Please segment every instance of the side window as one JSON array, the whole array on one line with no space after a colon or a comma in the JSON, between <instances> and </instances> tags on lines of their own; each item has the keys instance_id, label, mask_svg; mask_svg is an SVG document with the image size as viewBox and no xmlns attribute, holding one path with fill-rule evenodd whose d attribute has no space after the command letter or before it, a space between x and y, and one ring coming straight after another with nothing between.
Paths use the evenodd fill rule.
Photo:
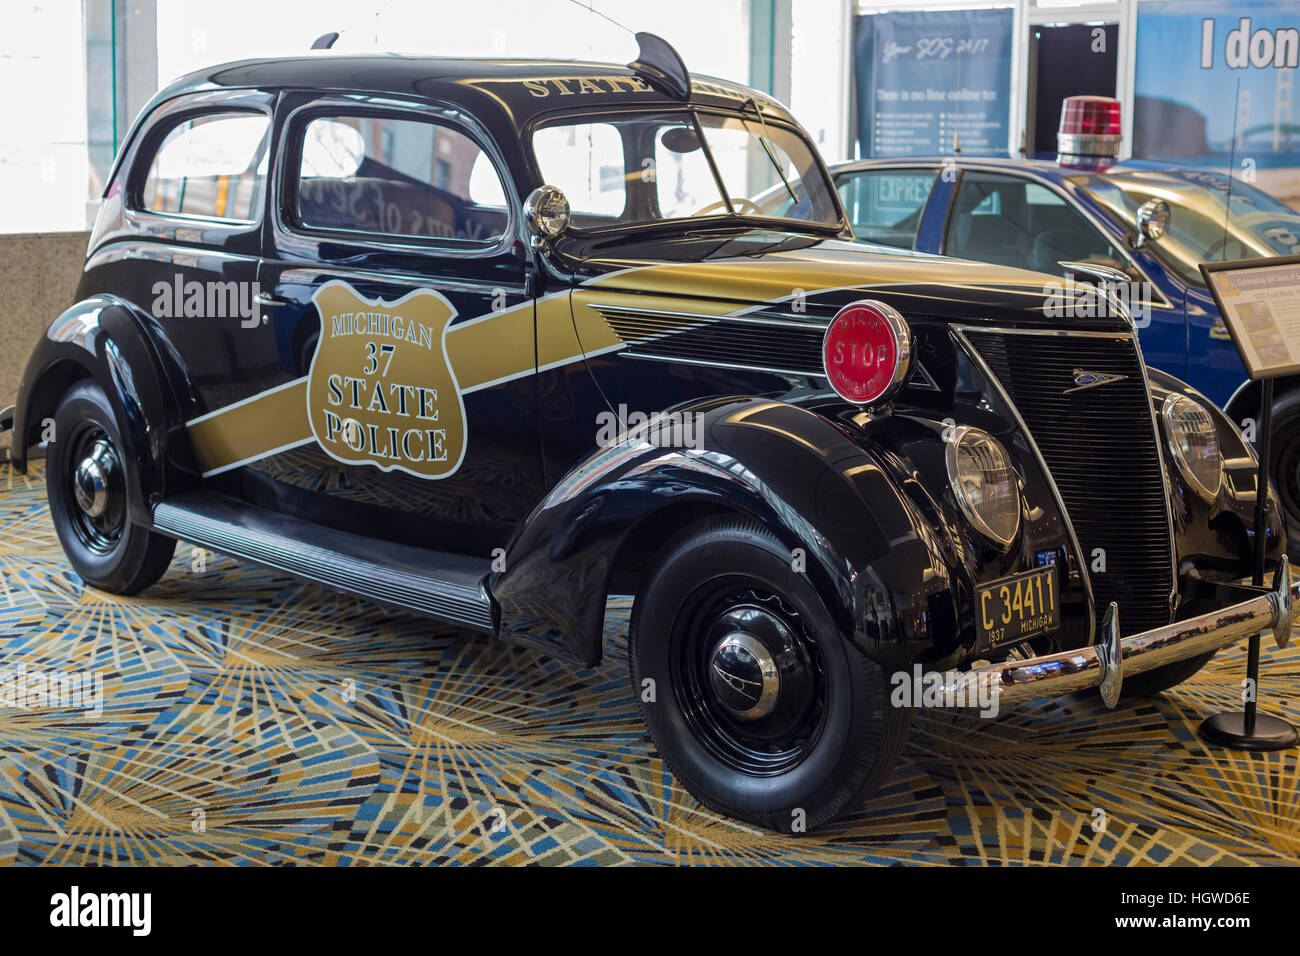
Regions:
<instances>
[{"instance_id":1,"label":"side window","mask_svg":"<svg viewBox=\"0 0 1300 956\"><path fill-rule=\"evenodd\" d=\"M162 140L151 158L140 193L139 203L143 210L163 214L201 217L236 222L253 222L258 218L266 177L269 118L264 115L245 112L225 112L192 117L175 125Z\"/></svg>"},{"instance_id":2,"label":"side window","mask_svg":"<svg viewBox=\"0 0 1300 956\"><path fill-rule=\"evenodd\" d=\"M964 173L957 189L947 229L944 253L951 256L1023 268L1059 275L1062 261L1089 261L1129 272L1130 267L1120 251L1074 206L1049 187L1014 176L970 171Z\"/></svg>"},{"instance_id":3,"label":"side window","mask_svg":"<svg viewBox=\"0 0 1300 956\"><path fill-rule=\"evenodd\" d=\"M500 239L505 234L508 219L504 188L495 166L473 139L449 127L426 120L359 114L313 118L300 128L300 156L296 200L296 223L308 228L349 231L388 236L486 243Z\"/></svg>"},{"instance_id":4,"label":"side window","mask_svg":"<svg viewBox=\"0 0 1300 956\"><path fill-rule=\"evenodd\" d=\"M934 170L878 170L851 174L839 182L837 188L850 219L856 238L866 241L909 249L913 248L925 206L937 175Z\"/></svg>"}]
</instances>

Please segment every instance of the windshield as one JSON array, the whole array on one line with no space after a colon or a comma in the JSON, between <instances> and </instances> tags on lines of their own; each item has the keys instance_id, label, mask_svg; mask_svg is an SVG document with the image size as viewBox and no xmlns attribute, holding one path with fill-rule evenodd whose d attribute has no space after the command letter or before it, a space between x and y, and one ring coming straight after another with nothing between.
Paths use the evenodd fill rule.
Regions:
<instances>
[{"instance_id":1,"label":"windshield","mask_svg":"<svg viewBox=\"0 0 1300 956\"><path fill-rule=\"evenodd\" d=\"M733 215L799 222L824 228L841 226L840 208L810 146L796 131L753 115L719 114L685 110L565 119L539 128L532 136L532 146L544 181L563 190L571 206L573 228L590 229L604 226ZM780 190L788 202L779 215L764 210L755 199L774 188Z\"/></svg>"},{"instance_id":2,"label":"windshield","mask_svg":"<svg viewBox=\"0 0 1300 956\"><path fill-rule=\"evenodd\" d=\"M1136 210L1150 199L1165 199L1171 210L1169 229L1153 246L1157 255L1186 281L1203 286L1199 263L1295 254L1300 253L1300 214L1261 190L1235 179L1231 183L1231 197L1228 201L1228 178L1216 174L1191 172L1175 176L1161 172L1111 172L1105 177L1085 176L1076 181L1136 233Z\"/></svg>"}]
</instances>

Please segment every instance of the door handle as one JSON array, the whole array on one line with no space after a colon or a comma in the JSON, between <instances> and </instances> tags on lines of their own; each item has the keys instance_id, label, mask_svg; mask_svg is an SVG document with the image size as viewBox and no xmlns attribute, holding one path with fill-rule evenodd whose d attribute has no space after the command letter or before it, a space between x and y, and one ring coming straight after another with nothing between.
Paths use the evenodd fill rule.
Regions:
<instances>
[{"instance_id":1,"label":"door handle","mask_svg":"<svg viewBox=\"0 0 1300 956\"><path fill-rule=\"evenodd\" d=\"M260 305L274 307L283 306L291 304L289 300L275 296L266 292L259 292L255 297L255 301Z\"/></svg>"},{"instance_id":2,"label":"door handle","mask_svg":"<svg viewBox=\"0 0 1300 956\"><path fill-rule=\"evenodd\" d=\"M1231 337L1223 320L1219 319L1213 325L1209 331L1209 336L1214 339L1230 341Z\"/></svg>"}]
</instances>

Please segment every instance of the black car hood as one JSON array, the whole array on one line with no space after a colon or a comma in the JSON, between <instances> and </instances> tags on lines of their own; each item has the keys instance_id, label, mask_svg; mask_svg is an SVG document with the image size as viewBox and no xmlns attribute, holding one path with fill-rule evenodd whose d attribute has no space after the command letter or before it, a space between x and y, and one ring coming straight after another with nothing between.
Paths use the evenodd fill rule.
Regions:
<instances>
[{"instance_id":1,"label":"black car hood","mask_svg":"<svg viewBox=\"0 0 1300 956\"><path fill-rule=\"evenodd\" d=\"M751 232L740 236L699 235L599 249L588 246L584 257L571 259L577 284L592 289L682 298L684 308L687 301L714 300L712 311L741 311L766 308L819 315L862 297L886 300L904 313L973 321L1006 319L1060 323L1043 315L1054 282L1059 290L1061 279L1036 272L841 241L773 232Z\"/></svg>"}]
</instances>

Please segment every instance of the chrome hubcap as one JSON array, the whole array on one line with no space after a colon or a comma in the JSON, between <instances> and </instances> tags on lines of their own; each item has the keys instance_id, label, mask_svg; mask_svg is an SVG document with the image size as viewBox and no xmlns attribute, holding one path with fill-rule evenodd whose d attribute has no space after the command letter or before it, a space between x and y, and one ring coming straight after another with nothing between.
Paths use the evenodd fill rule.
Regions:
<instances>
[{"instance_id":1,"label":"chrome hubcap","mask_svg":"<svg viewBox=\"0 0 1300 956\"><path fill-rule=\"evenodd\" d=\"M775 660L764 644L751 634L737 630L725 636L714 647L710 661L710 682L719 702L738 718L752 720L767 716L775 708L780 692L780 674Z\"/></svg>"},{"instance_id":2,"label":"chrome hubcap","mask_svg":"<svg viewBox=\"0 0 1300 956\"><path fill-rule=\"evenodd\" d=\"M820 646L793 606L777 596L737 575L710 579L684 598L670 638L673 692L696 739L716 757L740 772L759 777L780 774L799 764L813 750L825 724L827 691Z\"/></svg>"},{"instance_id":3,"label":"chrome hubcap","mask_svg":"<svg viewBox=\"0 0 1300 956\"><path fill-rule=\"evenodd\" d=\"M96 442L75 469L73 485L75 499L79 508L89 517L98 518L107 511L109 500L110 486L115 475L117 463L111 447L103 440Z\"/></svg>"},{"instance_id":4,"label":"chrome hubcap","mask_svg":"<svg viewBox=\"0 0 1300 956\"><path fill-rule=\"evenodd\" d=\"M91 420L74 428L68 439L69 451L63 479L65 509L72 529L82 544L91 551L102 554L110 552L120 542L126 521L123 467L111 439L100 425Z\"/></svg>"}]
</instances>

